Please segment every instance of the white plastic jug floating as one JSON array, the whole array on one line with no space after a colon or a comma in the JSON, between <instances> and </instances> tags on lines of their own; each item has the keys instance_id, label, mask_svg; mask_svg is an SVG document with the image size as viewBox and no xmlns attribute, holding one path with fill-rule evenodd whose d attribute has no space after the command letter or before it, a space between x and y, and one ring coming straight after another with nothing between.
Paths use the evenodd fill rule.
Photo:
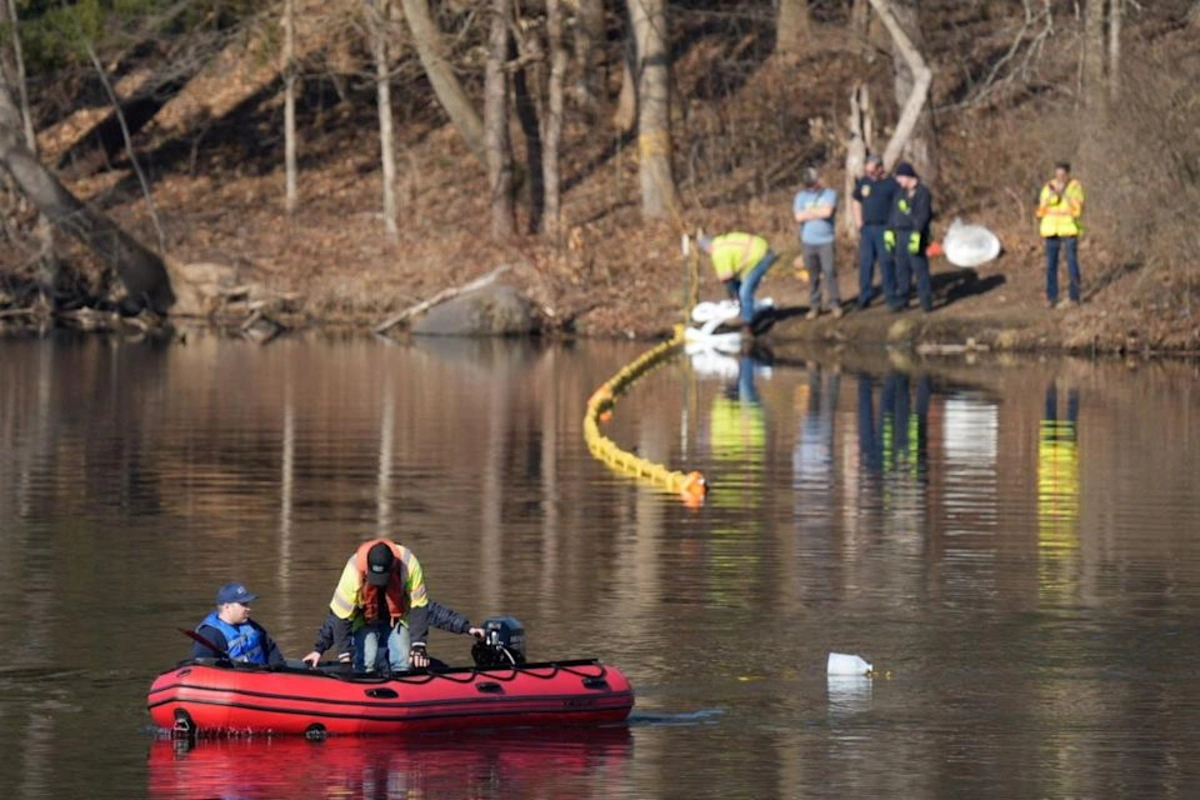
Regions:
<instances>
[{"instance_id":1,"label":"white plastic jug floating","mask_svg":"<svg viewBox=\"0 0 1200 800\"><path fill-rule=\"evenodd\" d=\"M828 657L827 670L827 675L869 675L873 670L872 664L857 655L830 653Z\"/></svg>"}]
</instances>

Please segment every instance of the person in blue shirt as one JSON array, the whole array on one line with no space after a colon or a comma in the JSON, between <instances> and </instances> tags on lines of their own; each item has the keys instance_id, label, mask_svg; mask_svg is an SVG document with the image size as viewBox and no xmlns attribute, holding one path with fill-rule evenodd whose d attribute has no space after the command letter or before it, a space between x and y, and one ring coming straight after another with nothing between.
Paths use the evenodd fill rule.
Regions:
<instances>
[{"instance_id":1,"label":"person in blue shirt","mask_svg":"<svg viewBox=\"0 0 1200 800\"><path fill-rule=\"evenodd\" d=\"M821 288L824 283L827 304L836 319L842 316L834 261L835 217L838 198L836 191L824 185L819 171L813 167L806 167L801 174L804 188L795 196L793 206L794 217L799 226L799 235L802 247L803 263L810 276L810 309L805 318L816 319L821 312Z\"/></svg>"},{"instance_id":2,"label":"person in blue shirt","mask_svg":"<svg viewBox=\"0 0 1200 800\"><path fill-rule=\"evenodd\" d=\"M894 178L887 175L881 158L871 154L866 160L863 176L856 183L852 198L852 210L856 227L860 234L859 249L859 295L855 306L858 311L868 307L872 298L874 265L878 261L881 280L881 289L886 303L892 308L901 302L896 294L895 261L884 240L887 227L899 187Z\"/></svg>"},{"instance_id":3,"label":"person in blue shirt","mask_svg":"<svg viewBox=\"0 0 1200 800\"><path fill-rule=\"evenodd\" d=\"M210 613L196 628L196 635L209 643L211 647L198 641L194 642L191 658L220 658L227 657L234 662L276 666L284 665L286 659L262 626L250 619L251 603L258 598L241 583L231 582L221 587L216 596L216 610Z\"/></svg>"}]
</instances>

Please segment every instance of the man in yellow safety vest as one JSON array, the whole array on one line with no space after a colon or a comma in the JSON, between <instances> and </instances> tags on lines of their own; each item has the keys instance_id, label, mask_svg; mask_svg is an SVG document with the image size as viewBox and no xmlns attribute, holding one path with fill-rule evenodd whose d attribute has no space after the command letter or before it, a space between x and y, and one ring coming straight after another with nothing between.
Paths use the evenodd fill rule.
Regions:
<instances>
[{"instance_id":1,"label":"man in yellow safety vest","mask_svg":"<svg viewBox=\"0 0 1200 800\"><path fill-rule=\"evenodd\" d=\"M777 257L764 237L742 232L733 232L714 237L698 236L698 244L701 250L710 255L718 279L722 281L731 297L738 301L744 337L753 336L754 306L754 294L760 282Z\"/></svg>"},{"instance_id":2,"label":"man in yellow safety vest","mask_svg":"<svg viewBox=\"0 0 1200 800\"><path fill-rule=\"evenodd\" d=\"M1059 162L1055 168L1055 177L1044 185L1041 190L1036 215L1040 221L1039 230L1041 236L1045 241L1047 306L1051 308L1065 308L1080 303L1080 269L1078 261L1078 241L1082 231L1081 219L1085 197L1083 187L1079 180L1071 177L1069 162ZM1069 281L1068 299L1060 303L1058 299L1058 264L1059 254L1062 249L1066 250Z\"/></svg>"}]
</instances>

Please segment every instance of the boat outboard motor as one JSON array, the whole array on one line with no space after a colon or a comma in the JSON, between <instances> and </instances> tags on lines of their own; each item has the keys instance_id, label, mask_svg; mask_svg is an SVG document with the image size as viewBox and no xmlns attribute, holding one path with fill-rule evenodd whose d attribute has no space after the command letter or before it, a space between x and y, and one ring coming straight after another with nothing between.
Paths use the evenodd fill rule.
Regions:
<instances>
[{"instance_id":1,"label":"boat outboard motor","mask_svg":"<svg viewBox=\"0 0 1200 800\"><path fill-rule=\"evenodd\" d=\"M472 657L477 667L489 668L521 665L526 661L524 628L521 623L511 616L488 618L482 625L484 632L484 639L475 643L472 649Z\"/></svg>"}]
</instances>

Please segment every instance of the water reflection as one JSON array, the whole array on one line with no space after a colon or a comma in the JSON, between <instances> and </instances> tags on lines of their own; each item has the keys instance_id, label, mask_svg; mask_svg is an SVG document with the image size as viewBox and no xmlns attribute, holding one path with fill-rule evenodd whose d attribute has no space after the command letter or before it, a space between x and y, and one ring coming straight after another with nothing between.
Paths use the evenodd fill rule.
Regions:
<instances>
[{"instance_id":1,"label":"water reflection","mask_svg":"<svg viewBox=\"0 0 1200 800\"><path fill-rule=\"evenodd\" d=\"M286 797L349 800L384 800L406 798L429 800L481 797L538 798L612 796L629 780L628 765L634 748L629 729L623 726L587 730L525 731L414 737L402 740L336 737L316 743L297 737L202 741L193 747L169 740L157 740L151 745L148 762L148 796L157 800L210 797L226 800L273 800Z\"/></svg>"},{"instance_id":2,"label":"water reflection","mask_svg":"<svg viewBox=\"0 0 1200 800\"><path fill-rule=\"evenodd\" d=\"M1039 562L1039 586L1044 599L1062 600L1073 595L1078 582L1079 524L1080 489L1078 435L1079 391L1073 387L1066 389L1064 403L1060 404L1058 384L1052 381L1046 388L1044 398L1044 412L1038 428L1037 508Z\"/></svg>"},{"instance_id":3,"label":"water reflection","mask_svg":"<svg viewBox=\"0 0 1200 800\"><path fill-rule=\"evenodd\" d=\"M286 339L261 348L199 336L180 348L139 347L104 339L4 343L0 370L0 602L20 612L0 617L0 645L17 672L0 676L0 784L26 796L134 797L209 751L146 763L145 692L153 675L188 651L176 627L193 624L231 574L265 591L255 611L290 655L306 652L328 602L329 578L355 544L386 529L418 551L436 597L476 618L510 612L527 626L533 658L598 656L622 668L637 687L639 713L723 712L704 724L633 728L637 744L613 758L526 749L448 746L425 758L386 741L344 758L346 794L415 784L429 795L458 796L448 763L465 763L475 797L574 796L1107 796L1117 784L1130 796L1189 796L1200 696L1190 665L1200 656L1200 481L1200 371L1188 364L1124 365L1070 361L905 361L883 353L807 352L664 364L621 399L609 428L615 442L665 463L704 470L714 485L709 504L697 509L610 472L590 458L579 431L587 396L644 348L637 344L380 343ZM896 676L858 689L829 684L821 667L829 651L861 653ZM311 768L299 741L269 778L284 795L308 796L294 777L338 773L339 757ZM468 657L462 638L436 633L433 647L454 662ZM104 654L100 663L56 679L84 653ZM236 764L275 759L251 746Z\"/></svg>"}]
</instances>

